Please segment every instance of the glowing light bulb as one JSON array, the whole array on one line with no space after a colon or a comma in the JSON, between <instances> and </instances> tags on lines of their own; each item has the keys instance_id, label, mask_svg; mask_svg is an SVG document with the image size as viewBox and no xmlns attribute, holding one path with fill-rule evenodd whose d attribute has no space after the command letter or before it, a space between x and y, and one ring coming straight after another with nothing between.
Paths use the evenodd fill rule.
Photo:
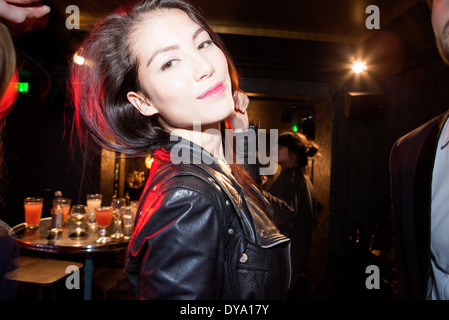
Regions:
<instances>
[{"instance_id":1,"label":"glowing light bulb","mask_svg":"<svg viewBox=\"0 0 449 320\"><path fill-rule=\"evenodd\" d=\"M367 70L367 66L362 62L356 62L354 63L352 68L355 73L360 73Z\"/></svg>"},{"instance_id":2,"label":"glowing light bulb","mask_svg":"<svg viewBox=\"0 0 449 320\"><path fill-rule=\"evenodd\" d=\"M73 62L79 65L83 65L85 62L85 58L81 56L76 53L75 53L73 57Z\"/></svg>"}]
</instances>

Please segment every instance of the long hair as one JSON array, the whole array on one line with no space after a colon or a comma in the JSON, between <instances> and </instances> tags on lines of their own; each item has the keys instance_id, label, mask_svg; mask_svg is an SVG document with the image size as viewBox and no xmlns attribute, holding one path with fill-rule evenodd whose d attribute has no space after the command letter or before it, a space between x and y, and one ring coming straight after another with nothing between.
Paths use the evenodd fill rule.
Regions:
<instances>
[{"instance_id":1,"label":"long hair","mask_svg":"<svg viewBox=\"0 0 449 320\"><path fill-rule=\"evenodd\" d=\"M196 9L188 3L178 0L157 0L141 2L133 7L124 7L101 20L81 45L79 53L85 60L84 65L72 64L70 82L69 87L75 109L75 125L79 132L83 132L82 128L86 128L96 144L106 149L135 156L143 156L165 144L169 139L169 132L159 123L158 116L144 116L129 102L126 95L130 91L145 92L138 81L138 60L131 50L132 34L143 21L148 13L162 9L179 9L183 11L196 23L209 33L213 41L224 53L227 59L232 83L232 90L238 90L238 75L229 54L219 38Z\"/></svg>"},{"instance_id":2,"label":"long hair","mask_svg":"<svg viewBox=\"0 0 449 320\"><path fill-rule=\"evenodd\" d=\"M131 49L131 35L143 21L148 13L162 9L178 9L184 11L190 18L207 32L216 46L220 48L226 57L232 85L232 92L239 90L239 79L237 71L228 51L220 39L195 7L181 0L153 0L142 2L132 7L124 7L102 19L94 28L88 37L82 42L79 53L86 61L83 65L72 63L70 73L69 93L72 98L74 109L74 127L78 132L82 144L88 143L85 139L89 136L93 139L94 145L117 152L133 156L145 156L167 143L170 137L169 133L160 123L157 115L149 116L142 115L127 99L128 91L145 92L138 81L138 69L139 61ZM257 201L257 197L251 187L254 183L247 173L237 164L232 164L231 168L234 176L248 194Z\"/></svg>"},{"instance_id":3,"label":"long hair","mask_svg":"<svg viewBox=\"0 0 449 320\"><path fill-rule=\"evenodd\" d=\"M17 82L16 65L16 53L12 39L6 26L0 23L0 69L2 73L0 80L0 129L3 128L4 120L17 96L17 91L14 86L14 82Z\"/></svg>"}]
</instances>

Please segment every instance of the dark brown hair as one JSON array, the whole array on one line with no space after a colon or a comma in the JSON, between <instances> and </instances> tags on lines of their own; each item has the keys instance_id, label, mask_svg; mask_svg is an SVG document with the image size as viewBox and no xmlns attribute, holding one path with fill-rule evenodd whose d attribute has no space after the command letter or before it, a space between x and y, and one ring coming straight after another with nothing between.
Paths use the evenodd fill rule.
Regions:
<instances>
[{"instance_id":1,"label":"dark brown hair","mask_svg":"<svg viewBox=\"0 0 449 320\"><path fill-rule=\"evenodd\" d=\"M86 59L84 65L72 64L70 82L69 87L75 109L75 127L82 132L82 128L87 129L96 144L104 148L134 156L143 156L165 144L169 139L169 132L159 123L157 115L148 117L141 114L128 100L126 95L130 91L145 92L138 81L138 60L131 50L131 35L151 11L165 9L178 9L183 11L196 23L209 33L213 42L223 51L227 59L231 78L233 91L238 89L238 74L227 50L219 38L212 30L196 8L183 1L177 0L156 0L152 1L144 1L132 7L121 8L114 13L107 16L98 23L90 34L81 45L79 54Z\"/></svg>"},{"instance_id":2,"label":"dark brown hair","mask_svg":"<svg viewBox=\"0 0 449 320\"><path fill-rule=\"evenodd\" d=\"M318 151L318 145L314 142L310 140L305 136L301 134L293 132L287 132L279 136L278 141L278 145L284 146L288 148L291 153L298 156L298 166L303 167L307 166L308 162L308 157L313 157Z\"/></svg>"},{"instance_id":3,"label":"dark brown hair","mask_svg":"<svg viewBox=\"0 0 449 320\"><path fill-rule=\"evenodd\" d=\"M169 9L178 9L184 11L192 20L209 33L212 40L222 51L226 55L233 92L239 89L238 73L226 48L219 37L212 29L195 7L182 0L153 0L142 2L134 6L122 8L102 19L83 42L78 52L86 61L83 65L72 63L70 73L69 93L72 98L74 107L74 128L78 131L82 144L87 144L86 138L91 137L95 146L132 156L145 156L167 143L170 137L169 133L160 123L157 115L149 116L142 115L127 99L127 92L132 91L145 93L138 80L138 60L131 49L131 35L143 21L148 13L158 10ZM232 164L231 168L234 176L249 195L256 201L260 203L251 186L255 183L238 164Z\"/></svg>"}]
</instances>

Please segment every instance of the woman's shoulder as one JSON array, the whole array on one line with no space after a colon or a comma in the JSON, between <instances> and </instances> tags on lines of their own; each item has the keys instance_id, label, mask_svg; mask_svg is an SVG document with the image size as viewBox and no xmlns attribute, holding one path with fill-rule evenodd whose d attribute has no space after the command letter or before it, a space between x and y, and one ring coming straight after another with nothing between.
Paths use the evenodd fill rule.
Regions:
<instances>
[{"instance_id":1,"label":"woman's shoulder","mask_svg":"<svg viewBox=\"0 0 449 320\"><path fill-rule=\"evenodd\" d=\"M188 164L171 164L163 168L154 174L154 177L149 177L153 182L146 188L150 188L149 192L154 191L159 191L161 195L166 195L176 193L184 190L184 194L187 191L193 192L199 195L202 195L210 199L215 202L223 198L223 194L221 188L209 174L194 165Z\"/></svg>"}]
</instances>

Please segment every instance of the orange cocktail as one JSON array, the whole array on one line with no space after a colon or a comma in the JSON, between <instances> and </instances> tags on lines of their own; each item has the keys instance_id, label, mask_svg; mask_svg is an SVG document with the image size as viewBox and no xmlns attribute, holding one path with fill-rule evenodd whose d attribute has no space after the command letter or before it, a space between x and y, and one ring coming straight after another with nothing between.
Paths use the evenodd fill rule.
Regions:
<instances>
[{"instance_id":1,"label":"orange cocktail","mask_svg":"<svg viewBox=\"0 0 449 320\"><path fill-rule=\"evenodd\" d=\"M25 220L27 228L31 229L35 229L38 228L40 221L42 213L43 203L43 198L28 197L24 201Z\"/></svg>"},{"instance_id":2,"label":"orange cocktail","mask_svg":"<svg viewBox=\"0 0 449 320\"><path fill-rule=\"evenodd\" d=\"M113 208L111 207L98 207L100 208L95 208L95 213L97 224L100 228L106 228L111 224L113 215Z\"/></svg>"},{"instance_id":3,"label":"orange cocktail","mask_svg":"<svg viewBox=\"0 0 449 320\"><path fill-rule=\"evenodd\" d=\"M98 238L95 242L104 244L110 242L111 238L106 236L106 228L111 224L113 215L113 208L112 206L108 206L106 207L105 206L101 207L95 208L95 212L96 222L100 229L100 238Z\"/></svg>"},{"instance_id":4,"label":"orange cocktail","mask_svg":"<svg viewBox=\"0 0 449 320\"><path fill-rule=\"evenodd\" d=\"M68 218L71 207L70 205L64 205L63 203L62 207L63 211L63 223L67 223L68 222Z\"/></svg>"}]
</instances>

